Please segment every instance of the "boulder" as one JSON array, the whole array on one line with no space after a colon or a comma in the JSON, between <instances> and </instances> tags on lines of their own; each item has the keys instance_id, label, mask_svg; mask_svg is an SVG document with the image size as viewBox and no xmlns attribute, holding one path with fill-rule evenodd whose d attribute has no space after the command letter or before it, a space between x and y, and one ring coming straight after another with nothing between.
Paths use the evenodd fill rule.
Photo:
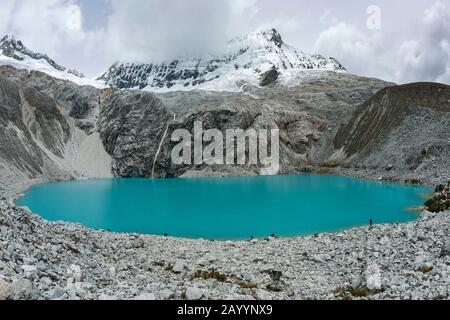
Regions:
<instances>
[{"instance_id":1,"label":"boulder","mask_svg":"<svg viewBox=\"0 0 450 320\"><path fill-rule=\"evenodd\" d=\"M173 272L177 274L179 274L185 271L187 266L186 265L185 261L181 260L178 260L175 264L173 268Z\"/></svg>"},{"instance_id":2,"label":"boulder","mask_svg":"<svg viewBox=\"0 0 450 320\"><path fill-rule=\"evenodd\" d=\"M165 289L161 291L160 290L159 295L161 300L169 300L174 298L175 297L175 293L172 291L168 289Z\"/></svg>"},{"instance_id":3,"label":"boulder","mask_svg":"<svg viewBox=\"0 0 450 320\"><path fill-rule=\"evenodd\" d=\"M189 287L186 291L186 299L189 300L200 300L204 295L204 294L203 290L196 287Z\"/></svg>"},{"instance_id":4,"label":"boulder","mask_svg":"<svg viewBox=\"0 0 450 320\"><path fill-rule=\"evenodd\" d=\"M153 293L145 293L138 296L136 296L134 300L139 301L153 301L157 299Z\"/></svg>"},{"instance_id":5,"label":"boulder","mask_svg":"<svg viewBox=\"0 0 450 320\"><path fill-rule=\"evenodd\" d=\"M1 279L0 280L0 301L2 301L8 299L11 294L11 290L10 285L9 283Z\"/></svg>"},{"instance_id":6,"label":"boulder","mask_svg":"<svg viewBox=\"0 0 450 320\"><path fill-rule=\"evenodd\" d=\"M81 282L82 277L81 268L78 266L73 264L67 269L68 283L76 283Z\"/></svg>"},{"instance_id":7,"label":"boulder","mask_svg":"<svg viewBox=\"0 0 450 320\"><path fill-rule=\"evenodd\" d=\"M10 286L10 297L13 297L13 299L31 299L36 296L36 291L34 287L32 282L26 279L19 278L19 279L14 280L12 284Z\"/></svg>"},{"instance_id":8,"label":"boulder","mask_svg":"<svg viewBox=\"0 0 450 320\"><path fill-rule=\"evenodd\" d=\"M366 285L369 290L380 290L382 287L382 279L381 270L379 266L374 264L375 265L371 265L366 269L365 274Z\"/></svg>"},{"instance_id":9,"label":"boulder","mask_svg":"<svg viewBox=\"0 0 450 320\"><path fill-rule=\"evenodd\" d=\"M448 239L445 239L442 247L441 253L441 257L450 256L450 238L446 238Z\"/></svg>"},{"instance_id":10,"label":"boulder","mask_svg":"<svg viewBox=\"0 0 450 320\"><path fill-rule=\"evenodd\" d=\"M280 74L275 68L272 69L264 73L261 77L260 82L260 86L267 86L275 82L279 78Z\"/></svg>"},{"instance_id":11,"label":"boulder","mask_svg":"<svg viewBox=\"0 0 450 320\"><path fill-rule=\"evenodd\" d=\"M37 272L37 267L35 266L28 265L24 265L21 267L24 272L30 274Z\"/></svg>"},{"instance_id":12,"label":"boulder","mask_svg":"<svg viewBox=\"0 0 450 320\"><path fill-rule=\"evenodd\" d=\"M65 291L62 289L58 287L56 287L56 288L49 291L48 293L48 297L52 300L60 300L64 297Z\"/></svg>"}]
</instances>

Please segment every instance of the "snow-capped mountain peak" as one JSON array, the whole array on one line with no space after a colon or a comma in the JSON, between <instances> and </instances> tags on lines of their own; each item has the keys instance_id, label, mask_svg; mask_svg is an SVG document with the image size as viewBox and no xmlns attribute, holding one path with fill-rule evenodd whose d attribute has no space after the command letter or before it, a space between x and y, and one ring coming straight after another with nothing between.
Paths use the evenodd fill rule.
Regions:
<instances>
[{"instance_id":1,"label":"snow-capped mountain peak","mask_svg":"<svg viewBox=\"0 0 450 320\"><path fill-rule=\"evenodd\" d=\"M247 35L235 38L228 42L231 45L246 45L250 47L265 47L269 45L273 45L280 48L285 44L281 36L276 29L270 29L266 30L254 32Z\"/></svg>"},{"instance_id":2,"label":"snow-capped mountain peak","mask_svg":"<svg viewBox=\"0 0 450 320\"><path fill-rule=\"evenodd\" d=\"M270 29L252 33L232 40L227 43L227 52L220 57L200 58L183 58L166 61L160 64L120 62L116 63L105 72L99 79L103 81L108 85L125 89L143 89L153 91L168 91L200 89L222 91L235 91L239 89L237 84L247 83L258 85L265 74L277 72L281 81L288 84L289 80L301 73L319 71L329 71L346 72L345 68L334 58L329 58L316 54L308 54L298 50L286 44L277 30Z\"/></svg>"},{"instance_id":3,"label":"snow-capped mountain peak","mask_svg":"<svg viewBox=\"0 0 450 320\"><path fill-rule=\"evenodd\" d=\"M7 35L0 39L0 65L9 65L19 69L42 72L56 78L73 82L79 85L88 85L98 87L104 87L103 83L98 81L86 78L82 73L74 69L69 69L57 63L46 54L35 52L26 47L22 41L18 40L13 35Z\"/></svg>"}]
</instances>

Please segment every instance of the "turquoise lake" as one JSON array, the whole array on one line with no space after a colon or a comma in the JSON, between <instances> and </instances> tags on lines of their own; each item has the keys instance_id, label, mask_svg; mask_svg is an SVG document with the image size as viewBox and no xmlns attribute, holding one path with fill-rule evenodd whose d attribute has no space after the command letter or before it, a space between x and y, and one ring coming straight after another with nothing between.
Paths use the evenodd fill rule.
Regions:
<instances>
[{"instance_id":1,"label":"turquoise lake","mask_svg":"<svg viewBox=\"0 0 450 320\"><path fill-rule=\"evenodd\" d=\"M424 204L423 193L431 191L425 188L325 175L288 175L286 176L188 179L115 179L76 181L37 185L29 189L16 204L27 207L47 220L54 221L76 222L95 229L156 235L168 235L178 237L223 240L233 240L265 237L274 234L284 237L308 235L323 232L333 232L352 227L368 225L371 218L374 223L399 223L418 219L418 214L406 209Z\"/></svg>"}]
</instances>

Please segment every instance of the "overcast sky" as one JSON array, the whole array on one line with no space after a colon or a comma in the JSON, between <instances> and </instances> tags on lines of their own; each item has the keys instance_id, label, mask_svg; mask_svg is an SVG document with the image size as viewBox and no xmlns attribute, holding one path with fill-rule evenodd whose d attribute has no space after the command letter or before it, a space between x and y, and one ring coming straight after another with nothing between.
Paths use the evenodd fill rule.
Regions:
<instances>
[{"instance_id":1,"label":"overcast sky","mask_svg":"<svg viewBox=\"0 0 450 320\"><path fill-rule=\"evenodd\" d=\"M63 65L76 68L90 76L98 75L116 60L155 62L184 55L198 55L202 53L220 53L225 41L237 35L242 35L255 30L276 27L287 43L307 52L319 53L337 58L354 74L377 77L401 83L416 81L434 81L450 83L450 0L348 0L344 1L304 0L0 0L0 34L13 34L33 50L47 53Z\"/></svg>"}]
</instances>

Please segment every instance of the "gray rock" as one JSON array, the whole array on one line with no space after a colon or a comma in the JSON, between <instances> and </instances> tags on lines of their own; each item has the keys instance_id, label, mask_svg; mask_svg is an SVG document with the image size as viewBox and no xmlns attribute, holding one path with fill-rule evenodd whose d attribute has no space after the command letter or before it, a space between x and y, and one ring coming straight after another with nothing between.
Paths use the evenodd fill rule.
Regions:
<instances>
[{"instance_id":1,"label":"gray rock","mask_svg":"<svg viewBox=\"0 0 450 320\"><path fill-rule=\"evenodd\" d=\"M268 292L264 290L260 289L257 289L256 292L257 299L262 300L270 300L272 299L272 295Z\"/></svg>"},{"instance_id":2,"label":"gray rock","mask_svg":"<svg viewBox=\"0 0 450 320\"><path fill-rule=\"evenodd\" d=\"M165 289L161 291L160 290L159 295L161 300L169 300L175 298L175 293L172 291L168 289Z\"/></svg>"},{"instance_id":3,"label":"gray rock","mask_svg":"<svg viewBox=\"0 0 450 320\"><path fill-rule=\"evenodd\" d=\"M53 289L48 292L48 297L52 300L59 300L63 298L65 294L65 291L62 289L58 287L54 289Z\"/></svg>"},{"instance_id":4,"label":"gray rock","mask_svg":"<svg viewBox=\"0 0 450 320\"><path fill-rule=\"evenodd\" d=\"M261 77L260 82L260 86L267 86L273 83L278 79L280 75L279 71L275 69L271 69L263 74Z\"/></svg>"},{"instance_id":5,"label":"gray rock","mask_svg":"<svg viewBox=\"0 0 450 320\"><path fill-rule=\"evenodd\" d=\"M448 256L450 256L450 238L446 238L443 243L442 249L441 252L441 257Z\"/></svg>"},{"instance_id":6,"label":"gray rock","mask_svg":"<svg viewBox=\"0 0 450 320\"><path fill-rule=\"evenodd\" d=\"M186 262L183 260L177 260L172 270L174 271L172 272L179 274L184 272L187 268Z\"/></svg>"},{"instance_id":7,"label":"gray rock","mask_svg":"<svg viewBox=\"0 0 450 320\"><path fill-rule=\"evenodd\" d=\"M200 300L204 295L204 294L203 290L196 287L188 287L186 291L186 299L189 300Z\"/></svg>"},{"instance_id":8,"label":"gray rock","mask_svg":"<svg viewBox=\"0 0 450 320\"><path fill-rule=\"evenodd\" d=\"M381 270L379 266L375 264L368 266L364 274L365 278L366 285L369 290L380 290L382 287L382 275Z\"/></svg>"},{"instance_id":9,"label":"gray rock","mask_svg":"<svg viewBox=\"0 0 450 320\"><path fill-rule=\"evenodd\" d=\"M101 294L98 298L99 301L116 301L117 299L116 297L104 294Z\"/></svg>"},{"instance_id":10,"label":"gray rock","mask_svg":"<svg viewBox=\"0 0 450 320\"><path fill-rule=\"evenodd\" d=\"M24 265L21 267L24 272L27 273L36 273L38 269L37 268L36 266Z\"/></svg>"},{"instance_id":11,"label":"gray rock","mask_svg":"<svg viewBox=\"0 0 450 320\"><path fill-rule=\"evenodd\" d=\"M0 301L6 300L6 299L10 297L11 293L11 288L9 283L5 281L0 278Z\"/></svg>"},{"instance_id":12,"label":"gray rock","mask_svg":"<svg viewBox=\"0 0 450 320\"><path fill-rule=\"evenodd\" d=\"M110 277L113 279L116 279L117 275L117 272L115 267L113 266L111 266L109 270Z\"/></svg>"},{"instance_id":13,"label":"gray rock","mask_svg":"<svg viewBox=\"0 0 450 320\"><path fill-rule=\"evenodd\" d=\"M144 301L152 301L156 300L156 298L154 294L152 293L145 293L143 294L142 294L134 298L136 299L133 300Z\"/></svg>"},{"instance_id":14,"label":"gray rock","mask_svg":"<svg viewBox=\"0 0 450 320\"><path fill-rule=\"evenodd\" d=\"M133 243L133 247L137 249L142 248L146 245L145 244L144 240L140 237L138 237Z\"/></svg>"},{"instance_id":15,"label":"gray rock","mask_svg":"<svg viewBox=\"0 0 450 320\"><path fill-rule=\"evenodd\" d=\"M13 282L10 286L11 297L12 296L18 299L31 299L36 295L36 291L31 281L27 279L23 279L21 278L13 281Z\"/></svg>"},{"instance_id":16,"label":"gray rock","mask_svg":"<svg viewBox=\"0 0 450 320\"><path fill-rule=\"evenodd\" d=\"M80 266L72 264L69 267L67 270L68 283L74 283L81 282L82 276L82 274Z\"/></svg>"}]
</instances>

